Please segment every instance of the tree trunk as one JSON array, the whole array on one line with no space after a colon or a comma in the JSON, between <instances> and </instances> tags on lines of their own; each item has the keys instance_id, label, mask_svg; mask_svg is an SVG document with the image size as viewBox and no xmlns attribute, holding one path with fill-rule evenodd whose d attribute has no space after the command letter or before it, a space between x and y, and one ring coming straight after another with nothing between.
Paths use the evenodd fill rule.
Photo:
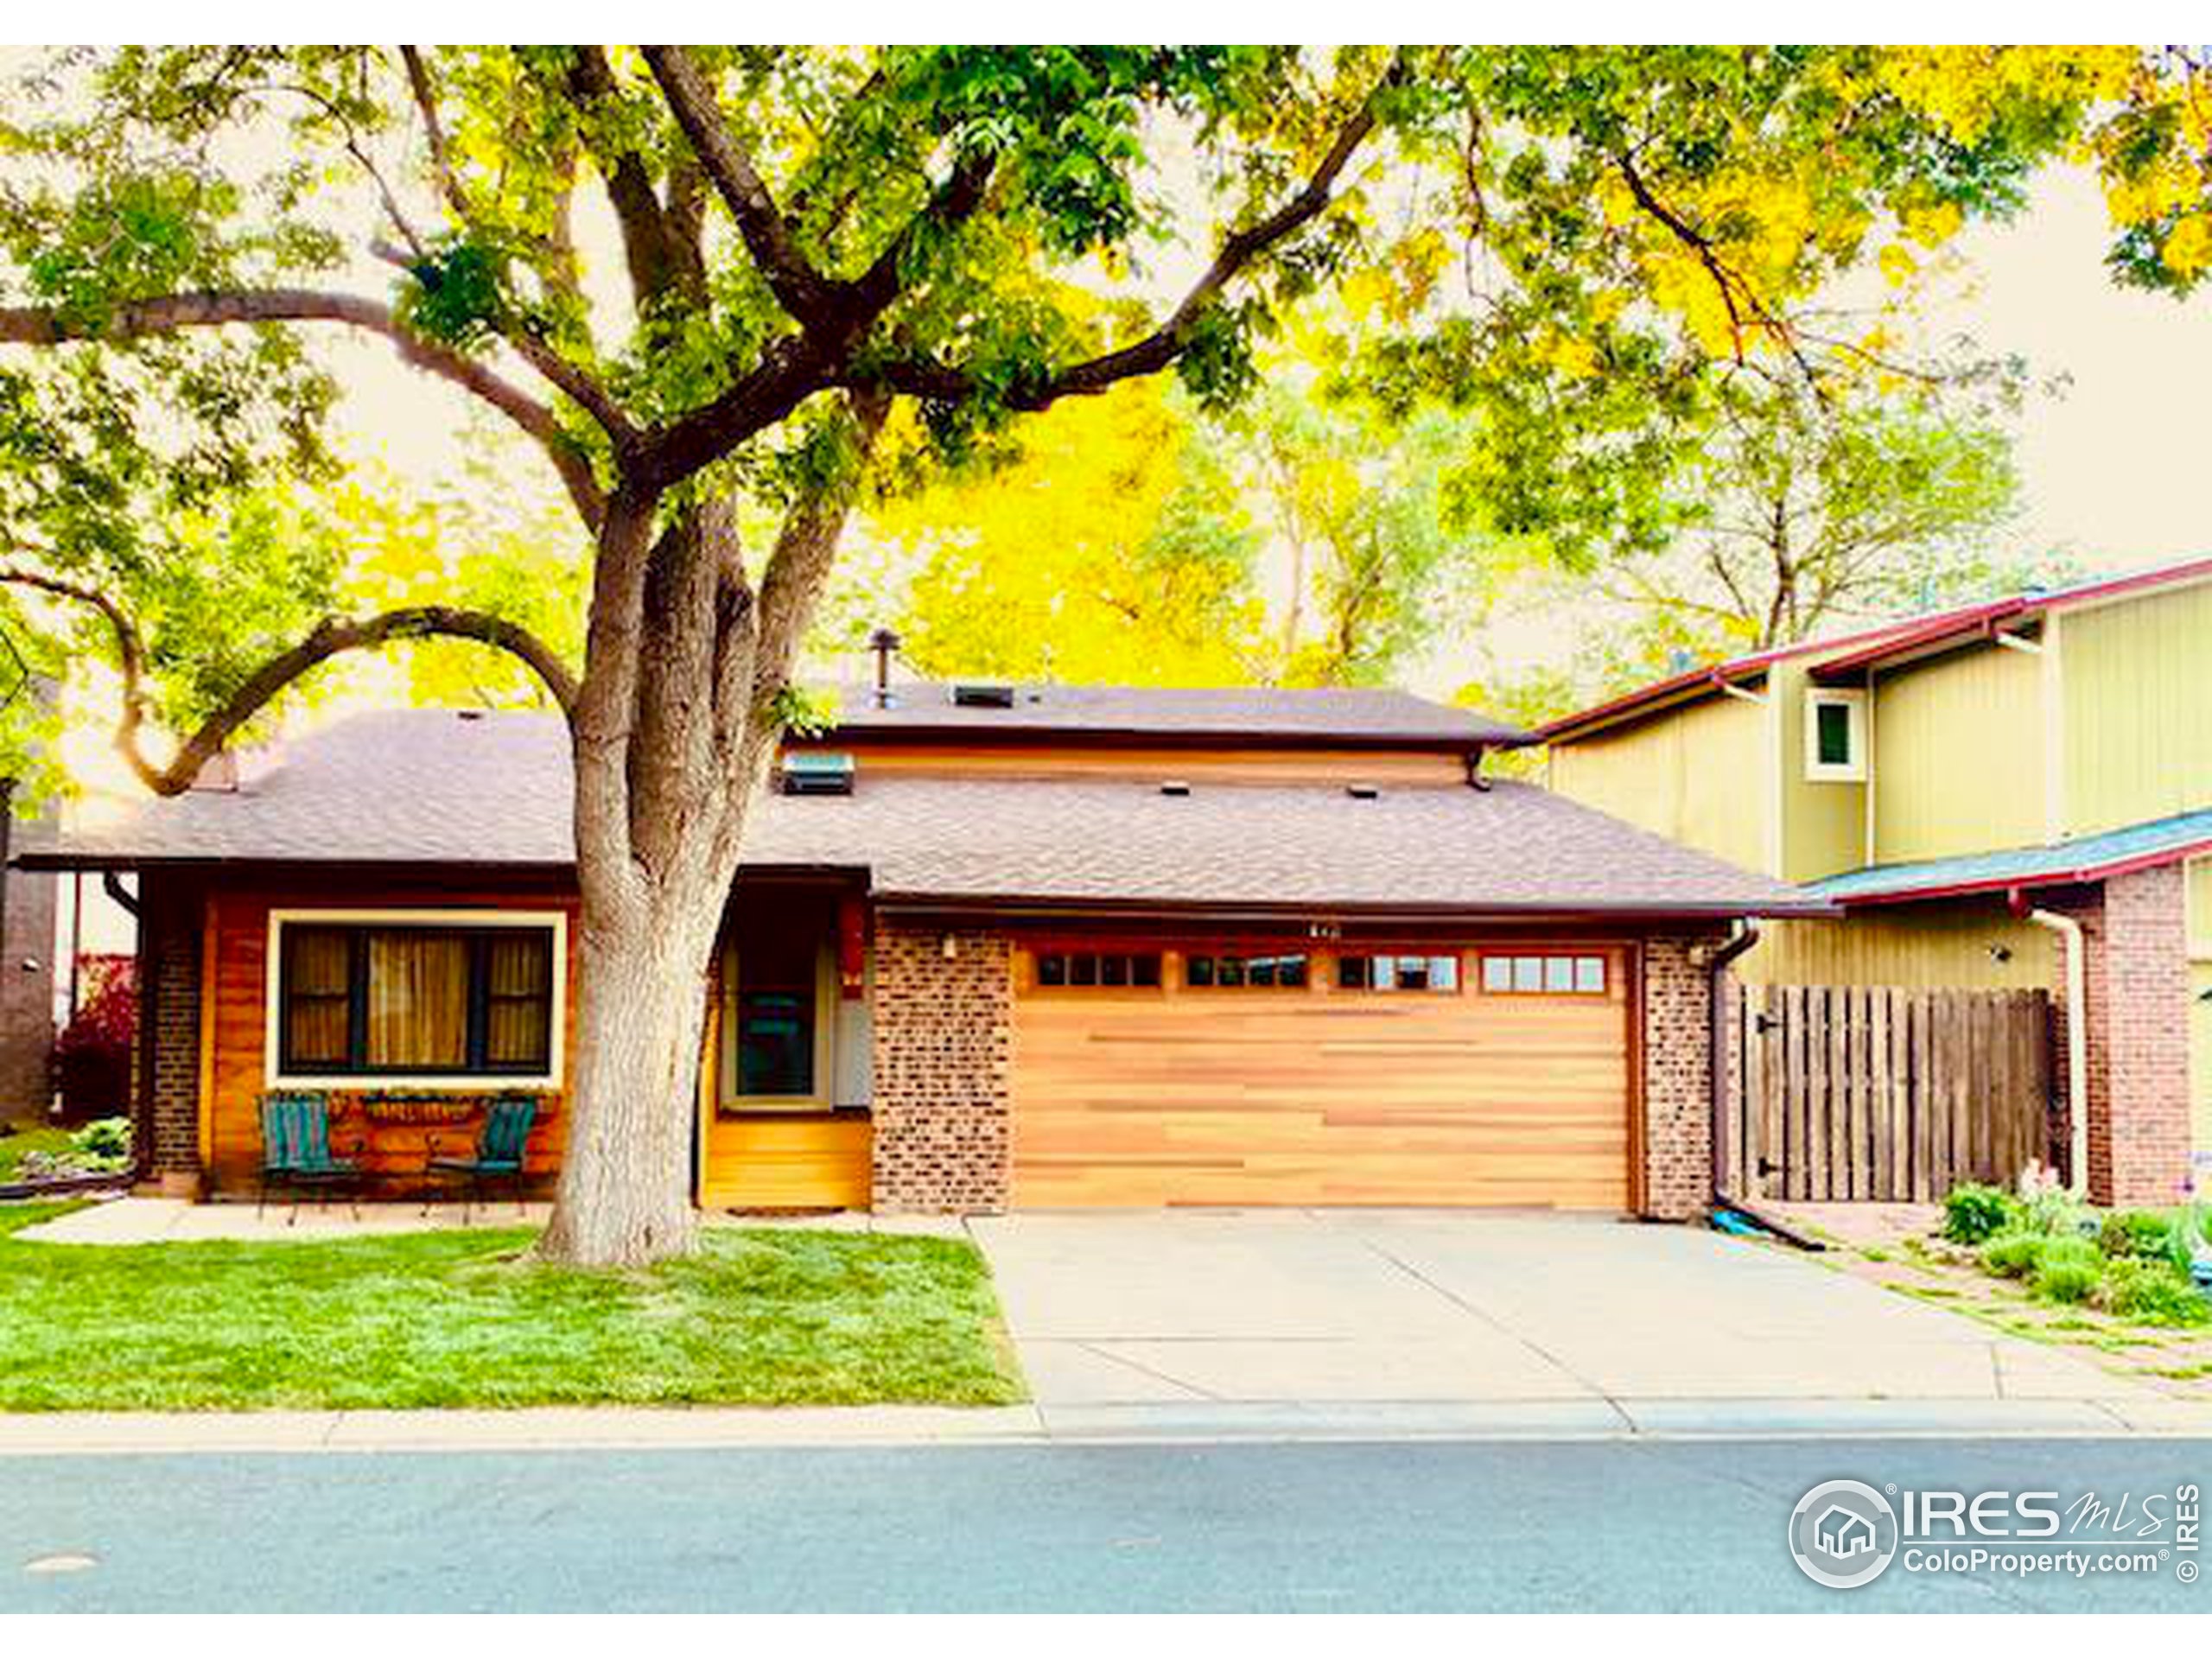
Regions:
<instances>
[{"instance_id":1,"label":"tree trunk","mask_svg":"<svg viewBox=\"0 0 2212 1659\"><path fill-rule=\"evenodd\" d=\"M576 1034L569 1120L556 1211L540 1248L546 1257L581 1267L634 1267L687 1252L696 1242L692 1178L708 971L728 888L681 881L644 908L607 899L602 881L583 883Z\"/></svg>"}]
</instances>

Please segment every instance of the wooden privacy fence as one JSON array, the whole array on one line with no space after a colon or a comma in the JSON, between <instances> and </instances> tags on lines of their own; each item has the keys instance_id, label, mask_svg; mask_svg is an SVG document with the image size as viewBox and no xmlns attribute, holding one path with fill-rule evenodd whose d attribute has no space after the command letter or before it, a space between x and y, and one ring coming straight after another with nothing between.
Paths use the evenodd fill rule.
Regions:
<instances>
[{"instance_id":1,"label":"wooden privacy fence","mask_svg":"<svg viewBox=\"0 0 2212 1659\"><path fill-rule=\"evenodd\" d=\"M1724 1128L1731 1195L1747 1199L1929 1201L1966 1179L2012 1183L2031 1160L2047 1160L2051 1072L2050 999L2041 991L1927 991L1886 988L1768 985L1735 987L1731 1030L1736 1063L1732 1108Z\"/></svg>"}]
</instances>

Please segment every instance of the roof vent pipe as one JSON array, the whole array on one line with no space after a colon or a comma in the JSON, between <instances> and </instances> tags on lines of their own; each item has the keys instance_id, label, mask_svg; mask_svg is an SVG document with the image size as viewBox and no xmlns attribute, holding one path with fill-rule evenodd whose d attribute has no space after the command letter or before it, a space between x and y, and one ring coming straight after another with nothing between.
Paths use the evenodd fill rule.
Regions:
<instances>
[{"instance_id":1,"label":"roof vent pipe","mask_svg":"<svg viewBox=\"0 0 2212 1659\"><path fill-rule=\"evenodd\" d=\"M889 686L890 659L900 648L902 642L899 635L889 627L878 627L869 635L868 648L876 656L873 700L874 708L887 709L893 706L894 700Z\"/></svg>"}]
</instances>

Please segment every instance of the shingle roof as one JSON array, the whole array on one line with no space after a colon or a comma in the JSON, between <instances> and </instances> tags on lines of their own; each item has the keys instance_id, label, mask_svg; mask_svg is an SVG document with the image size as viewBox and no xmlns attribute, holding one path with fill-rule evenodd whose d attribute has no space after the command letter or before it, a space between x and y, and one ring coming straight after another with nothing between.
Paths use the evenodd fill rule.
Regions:
<instances>
[{"instance_id":1,"label":"shingle roof","mask_svg":"<svg viewBox=\"0 0 2212 1659\"><path fill-rule=\"evenodd\" d=\"M1131 780L945 778L871 768L861 763L851 797L764 798L749 828L745 861L753 868L830 868L863 871L883 899L1066 905L1777 915L1825 909L1795 889L1720 862L1529 785L1390 788L1368 801L1329 786L1197 785L1184 798ZM240 787L154 801L115 827L75 830L39 864L119 867L200 861L566 867L572 862L566 731L556 716L408 711L364 715L286 746L272 764L245 769Z\"/></svg>"},{"instance_id":2,"label":"shingle roof","mask_svg":"<svg viewBox=\"0 0 2212 1659\"><path fill-rule=\"evenodd\" d=\"M890 708L877 707L872 686L842 687L841 728L875 737L945 734L969 739L999 734L1058 734L1169 740L1241 739L1469 747L1518 746L1531 741L1528 733L1471 710L1438 703L1397 690L1373 689L1163 689L1044 684L1015 686L1012 708L973 708L955 703L950 683L894 683Z\"/></svg>"},{"instance_id":3,"label":"shingle roof","mask_svg":"<svg viewBox=\"0 0 2212 1659\"><path fill-rule=\"evenodd\" d=\"M2171 862L2212 849L2212 809L2136 824L2063 842L1863 868L1807 885L1807 891L1846 906L1907 901L1974 893L2094 881L2126 870Z\"/></svg>"}]
</instances>

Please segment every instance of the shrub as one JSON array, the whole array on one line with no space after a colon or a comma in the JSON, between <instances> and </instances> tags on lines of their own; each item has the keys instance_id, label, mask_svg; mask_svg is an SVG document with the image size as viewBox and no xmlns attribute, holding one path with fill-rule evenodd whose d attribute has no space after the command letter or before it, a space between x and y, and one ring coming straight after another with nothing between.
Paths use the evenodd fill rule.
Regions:
<instances>
[{"instance_id":1,"label":"shrub","mask_svg":"<svg viewBox=\"0 0 2212 1659\"><path fill-rule=\"evenodd\" d=\"M127 1104L131 1052L137 1020L137 993L135 962L131 957L86 956L83 959L87 990L79 1007L54 1041L53 1062L65 1117L75 1118L112 1112Z\"/></svg>"},{"instance_id":2,"label":"shrub","mask_svg":"<svg viewBox=\"0 0 2212 1659\"><path fill-rule=\"evenodd\" d=\"M2194 1325L2212 1322L2212 1307L2184 1272L2168 1262L2123 1257L2109 1263L2098 1300L2112 1315L2139 1324L2157 1325Z\"/></svg>"},{"instance_id":3,"label":"shrub","mask_svg":"<svg viewBox=\"0 0 2212 1659\"><path fill-rule=\"evenodd\" d=\"M2146 1261L2170 1260L2172 1253L2174 1228L2172 1221L2164 1214L2143 1209L2113 1212L2104 1219L2098 1241L2104 1254L2110 1258L2134 1258Z\"/></svg>"},{"instance_id":4,"label":"shrub","mask_svg":"<svg viewBox=\"0 0 2212 1659\"><path fill-rule=\"evenodd\" d=\"M126 1116L94 1120L72 1135L72 1145L76 1160L88 1169L100 1173L121 1169L128 1163L131 1147L131 1123Z\"/></svg>"},{"instance_id":5,"label":"shrub","mask_svg":"<svg viewBox=\"0 0 2212 1659\"><path fill-rule=\"evenodd\" d=\"M2041 1299L2068 1305L2087 1300L2098 1287L2105 1269L2105 1258L2094 1242L2080 1236L2056 1236L2044 1239L2031 1281L2033 1293Z\"/></svg>"},{"instance_id":6,"label":"shrub","mask_svg":"<svg viewBox=\"0 0 2212 1659\"><path fill-rule=\"evenodd\" d=\"M1980 1259L1984 1270L1998 1277L2024 1278L2036 1271L2047 1240L2043 1235L2016 1227L1990 1238L1981 1248Z\"/></svg>"},{"instance_id":7,"label":"shrub","mask_svg":"<svg viewBox=\"0 0 2212 1659\"><path fill-rule=\"evenodd\" d=\"M2023 1208L2010 1192L2000 1187L1965 1182L1952 1188L1946 1197L1943 1236L1955 1243L1976 1246L2019 1223Z\"/></svg>"},{"instance_id":8,"label":"shrub","mask_svg":"<svg viewBox=\"0 0 2212 1659\"><path fill-rule=\"evenodd\" d=\"M2079 1236L2095 1239L2101 1227L2096 1212L2082 1200L2063 1187L2051 1186L2035 1193L2024 1205L2024 1225L2031 1230L2050 1236Z\"/></svg>"}]
</instances>

